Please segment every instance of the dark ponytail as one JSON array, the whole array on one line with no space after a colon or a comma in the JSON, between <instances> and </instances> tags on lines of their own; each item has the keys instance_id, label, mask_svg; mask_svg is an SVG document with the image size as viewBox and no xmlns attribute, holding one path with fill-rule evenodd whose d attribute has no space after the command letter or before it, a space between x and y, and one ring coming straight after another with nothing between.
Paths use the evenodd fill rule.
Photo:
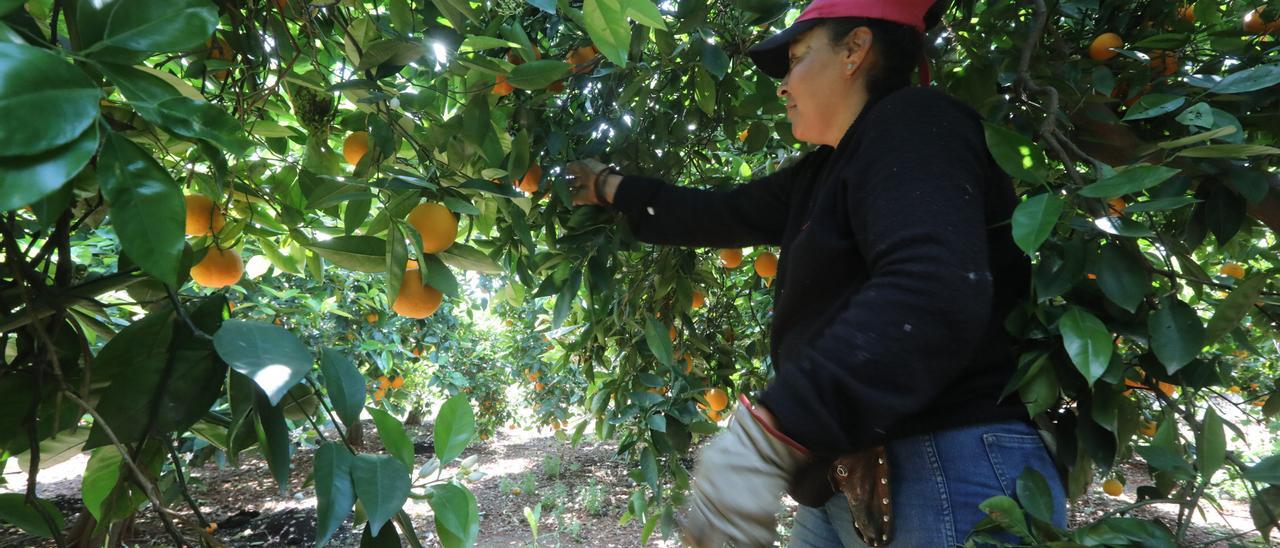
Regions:
<instances>
[{"instance_id":1,"label":"dark ponytail","mask_svg":"<svg viewBox=\"0 0 1280 548\"><path fill-rule=\"evenodd\" d=\"M859 27L866 26L873 34L873 52L877 60L867 78L868 93L874 100L911 84L911 74L917 69L924 45L922 33L910 26L886 20L856 17L831 18L823 22L832 46L840 46L851 32ZM937 0L924 15L925 29L931 29L939 24L948 4L947 0Z\"/></svg>"}]
</instances>

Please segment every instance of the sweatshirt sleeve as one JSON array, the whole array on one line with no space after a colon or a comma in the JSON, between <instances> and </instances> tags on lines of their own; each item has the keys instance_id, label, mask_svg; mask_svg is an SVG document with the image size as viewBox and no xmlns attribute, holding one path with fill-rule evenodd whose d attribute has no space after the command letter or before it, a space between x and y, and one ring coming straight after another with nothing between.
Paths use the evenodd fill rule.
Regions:
<instances>
[{"instance_id":1,"label":"sweatshirt sleeve","mask_svg":"<svg viewBox=\"0 0 1280 548\"><path fill-rule=\"evenodd\" d=\"M653 244L716 247L735 247L764 244L779 245L783 237L791 196L791 178L797 169L791 166L728 190L701 189L672 185L659 179L632 175L624 176L615 193L612 209L622 213L635 237L641 241Z\"/></svg>"},{"instance_id":2,"label":"sweatshirt sleeve","mask_svg":"<svg viewBox=\"0 0 1280 548\"><path fill-rule=\"evenodd\" d=\"M987 152L981 124L958 106L936 98L888 100L873 112L867 140L852 165L861 165L856 178L844 172L850 227L869 271L868 281L853 294L844 296L840 309L825 328L781 354L774 382L760 398L776 417L782 430L817 454L838 454L882 443L884 434L923 410L961 373L980 341L990 313L993 291L989 267L983 201Z\"/></svg>"}]
</instances>

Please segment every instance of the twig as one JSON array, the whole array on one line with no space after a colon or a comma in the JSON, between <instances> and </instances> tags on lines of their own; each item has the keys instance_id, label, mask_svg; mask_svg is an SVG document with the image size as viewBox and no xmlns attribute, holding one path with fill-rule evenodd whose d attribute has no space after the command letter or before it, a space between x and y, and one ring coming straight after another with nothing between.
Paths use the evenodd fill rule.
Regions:
<instances>
[{"instance_id":1,"label":"twig","mask_svg":"<svg viewBox=\"0 0 1280 548\"><path fill-rule=\"evenodd\" d=\"M176 440L173 440L173 444L169 444L168 450L171 461L174 467L178 485L183 496L188 505L192 510L202 528L207 528L209 523L200 510L198 505L190 495L185 479L179 456L175 448Z\"/></svg>"},{"instance_id":2,"label":"twig","mask_svg":"<svg viewBox=\"0 0 1280 548\"><path fill-rule=\"evenodd\" d=\"M131 472L134 480L142 489L147 496L169 535L179 546L184 546L189 544L181 534L168 516L170 511L164 507L158 496L154 485L150 482L136 465L135 461L130 457L128 449L118 438L105 420L94 408L71 391L64 388L61 392L93 417L95 425L100 426L120 454L122 460Z\"/></svg>"},{"instance_id":3,"label":"twig","mask_svg":"<svg viewBox=\"0 0 1280 548\"><path fill-rule=\"evenodd\" d=\"M171 286L164 284L166 291L175 311L188 327L194 336L201 339L207 340L211 340L214 338L197 327L193 322L182 306L177 295Z\"/></svg>"}]
</instances>

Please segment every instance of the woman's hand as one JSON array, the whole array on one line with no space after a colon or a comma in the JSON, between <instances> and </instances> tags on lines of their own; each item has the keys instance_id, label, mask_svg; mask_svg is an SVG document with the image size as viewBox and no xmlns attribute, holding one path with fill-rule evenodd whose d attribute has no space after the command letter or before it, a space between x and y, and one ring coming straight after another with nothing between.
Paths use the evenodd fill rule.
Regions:
<instances>
[{"instance_id":1,"label":"woman's hand","mask_svg":"<svg viewBox=\"0 0 1280 548\"><path fill-rule=\"evenodd\" d=\"M595 186L597 182L597 176L603 171L607 169L606 165L594 159L587 158L569 163L566 167L573 181L570 187L572 194L572 204L577 205L604 205L597 200ZM613 188L606 188L606 196L611 197ZM599 184L605 184L607 177L600 177Z\"/></svg>"}]
</instances>

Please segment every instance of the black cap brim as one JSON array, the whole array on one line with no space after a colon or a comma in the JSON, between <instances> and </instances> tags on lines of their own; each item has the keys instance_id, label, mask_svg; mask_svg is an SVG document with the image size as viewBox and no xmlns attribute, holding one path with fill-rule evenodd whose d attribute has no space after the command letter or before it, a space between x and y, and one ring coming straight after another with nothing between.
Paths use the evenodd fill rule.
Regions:
<instances>
[{"instance_id":1,"label":"black cap brim","mask_svg":"<svg viewBox=\"0 0 1280 548\"><path fill-rule=\"evenodd\" d=\"M801 21L749 48L748 53L750 57L757 66L769 76L780 79L786 76L789 69L789 48L791 43L809 30L815 27L820 23L822 19L812 19Z\"/></svg>"}]
</instances>

